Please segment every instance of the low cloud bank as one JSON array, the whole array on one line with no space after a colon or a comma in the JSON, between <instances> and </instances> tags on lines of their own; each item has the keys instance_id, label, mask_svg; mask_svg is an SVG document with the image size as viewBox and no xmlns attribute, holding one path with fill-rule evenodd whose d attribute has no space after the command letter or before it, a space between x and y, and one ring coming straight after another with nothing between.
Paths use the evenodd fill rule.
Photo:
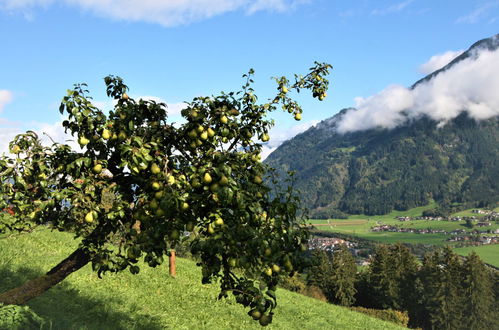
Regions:
<instances>
[{"instance_id":1,"label":"low cloud bank","mask_svg":"<svg viewBox=\"0 0 499 330\"><path fill-rule=\"evenodd\" d=\"M461 61L429 80L418 84L412 89L397 85L393 85L372 96L365 98L360 97L355 99L355 108L346 112L337 124L336 129L341 134L375 128L382 128L391 129L405 123L410 120L426 116L438 122L442 125L464 112L476 120L487 119L499 115L499 50L491 51L483 49L477 51L469 57ZM437 62L437 58L429 61L430 62Z\"/></svg>"},{"instance_id":2,"label":"low cloud bank","mask_svg":"<svg viewBox=\"0 0 499 330\"><path fill-rule=\"evenodd\" d=\"M462 49L458 51L448 51L442 54L438 54L431 57L426 63L422 64L419 68L419 72L426 75L431 73L437 70L442 68L464 52Z\"/></svg>"},{"instance_id":3,"label":"low cloud bank","mask_svg":"<svg viewBox=\"0 0 499 330\"><path fill-rule=\"evenodd\" d=\"M284 142L303 132L319 123L318 119L307 122L303 122L288 129L286 129L275 127L269 132L270 138L269 142L265 143L263 146L261 154L262 160L266 159L266 158Z\"/></svg>"}]
</instances>

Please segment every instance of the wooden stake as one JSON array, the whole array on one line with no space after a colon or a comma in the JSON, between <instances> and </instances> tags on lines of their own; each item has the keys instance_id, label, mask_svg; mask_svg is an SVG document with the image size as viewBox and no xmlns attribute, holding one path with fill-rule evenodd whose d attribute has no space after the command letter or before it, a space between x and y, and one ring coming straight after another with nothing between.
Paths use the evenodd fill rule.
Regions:
<instances>
[{"instance_id":1,"label":"wooden stake","mask_svg":"<svg viewBox=\"0 0 499 330\"><path fill-rule=\"evenodd\" d=\"M171 249L173 250L170 250L169 261L169 275L175 277L176 275L176 261L175 250Z\"/></svg>"}]
</instances>

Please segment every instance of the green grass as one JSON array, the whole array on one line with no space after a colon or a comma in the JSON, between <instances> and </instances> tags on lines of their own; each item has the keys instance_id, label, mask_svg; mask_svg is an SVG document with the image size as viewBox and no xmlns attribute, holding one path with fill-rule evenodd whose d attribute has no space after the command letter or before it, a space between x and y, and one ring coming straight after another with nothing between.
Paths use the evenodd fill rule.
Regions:
<instances>
[{"instance_id":1,"label":"green grass","mask_svg":"<svg viewBox=\"0 0 499 330\"><path fill-rule=\"evenodd\" d=\"M486 245L471 247L455 248L455 252L466 257L471 251L475 251L476 254L480 256L481 259L485 262L497 267L499 267L499 244L492 245Z\"/></svg>"},{"instance_id":2,"label":"green grass","mask_svg":"<svg viewBox=\"0 0 499 330\"><path fill-rule=\"evenodd\" d=\"M64 281L39 297L30 301L29 306L41 316L51 321L52 329L254 329L261 329L258 323L250 319L246 314L247 310L232 299L216 300L218 289L217 285L202 285L200 281L200 271L193 261L178 258L176 279L169 277L165 265L157 268L142 267L140 274L134 276L127 271L118 274L106 275L100 280L88 265L71 275ZM39 230L30 234L0 239L0 292L13 288L28 280L44 273L66 256L76 247L76 243L69 234ZM279 289L278 294L278 307L272 324L268 329L402 329L397 326L338 306L327 304L305 296Z\"/></svg>"}]
</instances>

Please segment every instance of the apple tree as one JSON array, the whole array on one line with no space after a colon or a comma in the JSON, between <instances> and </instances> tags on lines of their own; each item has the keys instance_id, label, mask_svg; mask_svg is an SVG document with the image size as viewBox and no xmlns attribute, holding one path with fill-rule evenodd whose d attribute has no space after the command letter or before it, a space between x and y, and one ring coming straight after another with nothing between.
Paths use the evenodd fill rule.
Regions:
<instances>
[{"instance_id":1,"label":"apple tree","mask_svg":"<svg viewBox=\"0 0 499 330\"><path fill-rule=\"evenodd\" d=\"M249 308L249 314L263 325L270 323L276 303L275 289L280 278L301 269L303 262L303 252L309 235L297 219L298 200L292 189L275 190L265 178L269 169L260 162L261 142L269 141L269 130L274 123L266 115L281 108L300 120L302 109L288 94L310 89L314 97L322 100L326 95L330 65L317 62L304 77L296 75L292 82L285 77L274 78L277 84L277 94L265 103L259 103L253 89L253 70L242 77L246 80L241 90L209 97L195 97L181 113L185 121L179 124L169 122L167 106L162 103L131 98L127 94L128 88L119 77L106 76L107 95L115 100L114 109L107 114L93 105L85 84L78 84L63 97L59 110L67 119L61 124L81 145L81 151L64 144L43 145L35 132L29 131L16 137L10 144L12 156L0 156L0 210L7 210L10 214L0 217L0 233L8 231L28 231L38 225L48 225L57 230L73 233L82 240L77 249L44 275L0 295L0 304L23 304L57 284L70 274L89 263L99 276L107 272L118 272L127 269L135 275L144 264L153 267L161 265L169 250L188 238L190 250L201 268L203 282L217 280L220 284L220 298L232 293L238 302Z\"/></svg>"}]
</instances>

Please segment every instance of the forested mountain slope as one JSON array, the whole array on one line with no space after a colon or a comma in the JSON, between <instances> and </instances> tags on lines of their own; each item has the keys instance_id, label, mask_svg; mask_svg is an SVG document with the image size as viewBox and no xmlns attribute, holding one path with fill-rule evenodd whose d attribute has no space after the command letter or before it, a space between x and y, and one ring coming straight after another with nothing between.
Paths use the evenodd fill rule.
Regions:
<instances>
[{"instance_id":1,"label":"forested mountain slope","mask_svg":"<svg viewBox=\"0 0 499 330\"><path fill-rule=\"evenodd\" d=\"M493 204L499 200L499 116L476 121L466 111L443 125L427 116L409 119L393 129L379 128L349 132L341 134L337 131L338 124L350 109L344 109L333 117L325 120L303 133L284 143L264 161L281 172L295 171L295 186L300 192L303 203L317 216L330 217L339 216L342 212L352 214L385 214L394 209L402 210L427 204L434 200L443 206L458 203L474 206ZM498 49L499 40L496 36L476 43L468 50L445 67L427 76L411 87L431 80L441 72L447 70L460 61L474 55L479 48Z\"/></svg>"}]
</instances>

